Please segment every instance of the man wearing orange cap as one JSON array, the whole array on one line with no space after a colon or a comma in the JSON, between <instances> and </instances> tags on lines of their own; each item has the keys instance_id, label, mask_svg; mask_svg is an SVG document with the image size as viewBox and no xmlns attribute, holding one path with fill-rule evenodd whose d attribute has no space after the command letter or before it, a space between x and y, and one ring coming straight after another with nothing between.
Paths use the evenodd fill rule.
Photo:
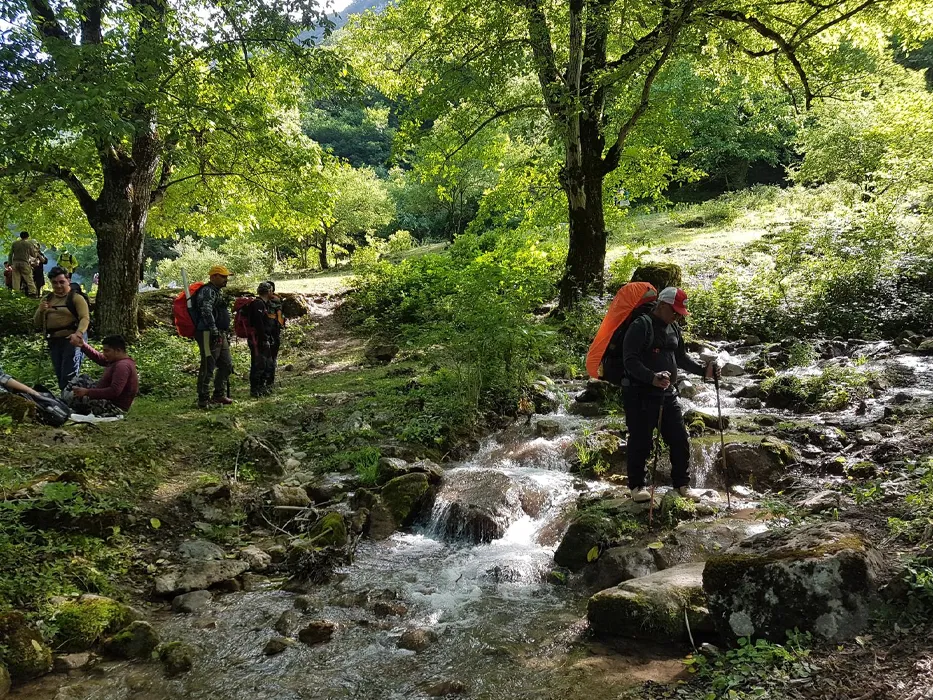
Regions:
<instances>
[{"instance_id":1,"label":"man wearing orange cap","mask_svg":"<svg viewBox=\"0 0 933 700\"><path fill-rule=\"evenodd\" d=\"M207 408L211 405L228 405L233 402L227 395L228 380L233 368L228 336L230 329L230 313L222 292L231 273L225 266L215 265L209 269L209 282L197 290L192 305L192 314L196 329L195 336L200 351L201 359L197 387L199 408ZM211 395L211 384L213 378L213 392Z\"/></svg>"},{"instance_id":2,"label":"man wearing orange cap","mask_svg":"<svg viewBox=\"0 0 933 700\"><path fill-rule=\"evenodd\" d=\"M652 449L652 436L656 426L670 451L673 486L680 496L696 500L696 495L689 487L689 470L690 454L689 441L676 391L678 368L710 378L720 370L713 362L702 365L687 355L678 322L689 315L685 303L688 295L681 289L668 286L659 293L652 311L637 318L626 332L622 345L625 376L622 382L624 407L628 432L627 451L628 482L633 500L643 502L650 500L650 494L645 488L645 468Z\"/></svg>"}]
</instances>

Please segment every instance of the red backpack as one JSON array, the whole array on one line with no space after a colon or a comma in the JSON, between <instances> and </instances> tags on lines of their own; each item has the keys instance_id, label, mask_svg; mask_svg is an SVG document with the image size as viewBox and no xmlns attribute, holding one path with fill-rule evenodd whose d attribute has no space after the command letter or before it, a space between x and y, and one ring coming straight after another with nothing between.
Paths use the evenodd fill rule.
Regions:
<instances>
[{"instance_id":1,"label":"red backpack","mask_svg":"<svg viewBox=\"0 0 933 700\"><path fill-rule=\"evenodd\" d=\"M630 282L622 287L615 296L590 347L586 360L586 366L589 376L595 379L600 378L605 378L603 363L604 355L614 336L620 328L639 314L635 314L636 310L643 312L647 310L647 305L657 300L657 292L651 284L644 282Z\"/></svg>"},{"instance_id":2,"label":"red backpack","mask_svg":"<svg viewBox=\"0 0 933 700\"><path fill-rule=\"evenodd\" d=\"M250 326L247 316L247 308L254 300L252 297L242 296L235 299L233 308L234 314L234 331L237 338L248 338L252 335Z\"/></svg>"},{"instance_id":3,"label":"red backpack","mask_svg":"<svg viewBox=\"0 0 933 700\"><path fill-rule=\"evenodd\" d=\"M188 307L187 297L184 291L175 297L173 304L173 318L174 324L179 335L186 338L195 338L196 325L192 314ZM197 291L204 286L205 282L197 282L190 285L187 293L191 296L193 304Z\"/></svg>"}]
</instances>

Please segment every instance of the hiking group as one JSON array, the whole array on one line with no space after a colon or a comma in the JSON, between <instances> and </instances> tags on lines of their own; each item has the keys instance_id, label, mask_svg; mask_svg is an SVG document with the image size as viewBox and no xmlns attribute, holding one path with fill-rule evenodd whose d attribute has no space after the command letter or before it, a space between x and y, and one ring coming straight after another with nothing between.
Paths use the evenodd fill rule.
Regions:
<instances>
[{"instance_id":1,"label":"hiking group","mask_svg":"<svg viewBox=\"0 0 933 700\"><path fill-rule=\"evenodd\" d=\"M176 297L173 308L174 323L180 336L195 339L199 349L200 361L197 384L198 407L204 409L232 404L228 380L233 370L230 342L231 330L237 337L246 338L251 357L249 379L251 396L257 398L267 395L273 388L284 319L281 300L275 293L275 285L271 280L259 283L255 297L239 296L234 303L233 327L231 329L231 315L223 291L231 274L225 266L215 265L209 270L207 283L193 283Z\"/></svg>"},{"instance_id":2,"label":"hiking group","mask_svg":"<svg viewBox=\"0 0 933 700\"><path fill-rule=\"evenodd\" d=\"M679 324L689 315L686 306L687 295L681 288L667 287L658 292L650 283L632 282L621 288L613 300L590 348L587 358L587 372L593 379L601 379L621 388L627 431L627 467L628 483L633 501L643 503L652 500L653 492L646 489L646 468L654 443L655 429L669 449L672 472L672 485L681 497L698 500L698 496L690 487L690 448L677 388L679 369L719 381L720 369L714 360L701 365L687 354Z\"/></svg>"}]
</instances>

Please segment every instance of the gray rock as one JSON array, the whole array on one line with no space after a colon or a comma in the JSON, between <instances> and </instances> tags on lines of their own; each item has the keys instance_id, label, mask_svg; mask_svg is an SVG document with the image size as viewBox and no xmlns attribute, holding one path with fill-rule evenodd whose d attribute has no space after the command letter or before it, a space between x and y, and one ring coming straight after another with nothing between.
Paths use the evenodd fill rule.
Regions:
<instances>
[{"instance_id":1,"label":"gray rock","mask_svg":"<svg viewBox=\"0 0 933 700\"><path fill-rule=\"evenodd\" d=\"M797 628L831 641L848 640L866 628L875 599L877 583L882 565L881 559L863 536L842 521L774 530L753 536L707 562L703 583L711 613L718 632L726 638L761 637L777 642L784 641L786 630Z\"/></svg>"},{"instance_id":2,"label":"gray rock","mask_svg":"<svg viewBox=\"0 0 933 700\"><path fill-rule=\"evenodd\" d=\"M308 612L312 610L316 607L314 600L310 596L304 595L300 595L295 598L294 603L295 609L304 612Z\"/></svg>"},{"instance_id":3,"label":"gray rock","mask_svg":"<svg viewBox=\"0 0 933 700\"><path fill-rule=\"evenodd\" d=\"M745 368L737 363L731 362L726 362L721 369L721 375L724 377L737 377L745 374Z\"/></svg>"},{"instance_id":4,"label":"gray rock","mask_svg":"<svg viewBox=\"0 0 933 700\"><path fill-rule=\"evenodd\" d=\"M278 476L284 475L285 470L281 460L276 452L265 442L254 436L248 436L241 445L240 451L244 460L252 463L258 472L265 475Z\"/></svg>"},{"instance_id":5,"label":"gray rock","mask_svg":"<svg viewBox=\"0 0 933 700\"><path fill-rule=\"evenodd\" d=\"M747 485L757 490L772 488L785 476L789 465L797 461L798 457L787 443L772 437L766 437L760 443L750 442L734 442L725 444L725 453L726 467L729 471L730 483ZM722 469L714 469L709 476L712 481L722 481ZM715 485L724 486L721 482Z\"/></svg>"},{"instance_id":6,"label":"gray rock","mask_svg":"<svg viewBox=\"0 0 933 700\"><path fill-rule=\"evenodd\" d=\"M135 621L113 636L105 640L102 646L104 651L111 656L123 659L148 659L159 644L159 636L150 623L142 621Z\"/></svg>"},{"instance_id":7,"label":"gray rock","mask_svg":"<svg viewBox=\"0 0 933 700\"><path fill-rule=\"evenodd\" d=\"M286 637L290 637L301 621L301 614L295 608L283 611L272 628L281 635Z\"/></svg>"},{"instance_id":8,"label":"gray rock","mask_svg":"<svg viewBox=\"0 0 933 700\"><path fill-rule=\"evenodd\" d=\"M658 570L652 551L640 545L632 545L623 547L613 547L601 553L594 567L587 568L587 583L591 589L597 591L612 587L629 580L646 576Z\"/></svg>"},{"instance_id":9,"label":"gray rock","mask_svg":"<svg viewBox=\"0 0 933 700\"><path fill-rule=\"evenodd\" d=\"M442 680L431 683L424 687L424 693L429 697L446 697L452 695L460 695L468 692L468 686L460 680Z\"/></svg>"},{"instance_id":10,"label":"gray rock","mask_svg":"<svg viewBox=\"0 0 933 700\"><path fill-rule=\"evenodd\" d=\"M679 523L672 531L661 539L663 548L649 550L653 556L657 569L666 569L680 564L702 562L719 553L726 550L748 537L756 528L756 523L730 518L726 518L712 522L692 521Z\"/></svg>"},{"instance_id":11,"label":"gray rock","mask_svg":"<svg viewBox=\"0 0 933 700\"><path fill-rule=\"evenodd\" d=\"M562 427L559 421L547 418L540 418L535 425L535 432L536 436L546 438L552 438L560 435L562 431Z\"/></svg>"},{"instance_id":12,"label":"gray rock","mask_svg":"<svg viewBox=\"0 0 933 700\"><path fill-rule=\"evenodd\" d=\"M582 569L589 563L590 552L612 537L615 527L611 519L601 514L586 511L582 511L573 515L570 524L559 545L554 555L555 564L573 571L578 571Z\"/></svg>"},{"instance_id":13,"label":"gray rock","mask_svg":"<svg viewBox=\"0 0 933 700\"><path fill-rule=\"evenodd\" d=\"M858 432L856 435L856 440L859 445L875 445L881 442L883 438L882 434L876 430L864 430Z\"/></svg>"},{"instance_id":14,"label":"gray rock","mask_svg":"<svg viewBox=\"0 0 933 700\"><path fill-rule=\"evenodd\" d=\"M597 417L605 415L606 411L600 403L595 401L573 401L568 408L569 413L583 417Z\"/></svg>"},{"instance_id":15,"label":"gray rock","mask_svg":"<svg viewBox=\"0 0 933 700\"><path fill-rule=\"evenodd\" d=\"M53 671L61 673L66 673L70 671L79 670L88 666L91 660L91 654L88 652L82 652L55 656L53 663ZM0 698L6 697L3 688L2 675L0 675ZM9 691L9 685L5 690Z\"/></svg>"},{"instance_id":16,"label":"gray rock","mask_svg":"<svg viewBox=\"0 0 933 700\"><path fill-rule=\"evenodd\" d=\"M273 505L279 506L302 507L307 507L311 505L311 500L305 489L298 486L286 486L282 484L277 484L271 488L270 497Z\"/></svg>"},{"instance_id":17,"label":"gray rock","mask_svg":"<svg viewBox=\"0 0 933 700\"><path fill-rule=\"evenodd\" d=\"M801 508L811 513L819 513L828 510L839 508L841 502L840 493L832 490L824 490L809 496L800 503Z\"/></svg>"},{"instance_id":18,"label":"gray rock","mask_svg":"<svg viewBox=\"0 0 933 700\"><path fill-rule=\"evenodd\" d=\"M385 364L389 363L395 358L399 351L399 346L393 343L387 342L376 342L367 346L364 353L367 360L371 362Z\"/></svg>"},{"instance_id":19,"label":"gray rock","mask_svg":"<svg viewBox=\"0 0 933 700\"><path fill-rule=\"evenodd\" d=\"M183 559L197 561L223 560L225 557L225 551L217 545L211 542L203 540L193 540L184 542L179 546L178 551L179 556Z\"/></svg>"},{"instance_id":20,"label":"gray rock","mask_svg":"<svg viewBox=\"0 0 933 700\"><path fill-rule=\"evenodd\" d=\"M678 382L677 387L680 396L688 400L695 398L698 392L697 386L687 379L683 379Z\"/></svg>"},{"instance_id":21,"label":"gray rock","mask_svg":"<svg viewBox=\"0 0 933 700\"><path fill-rule=\"evenodd\" d=\"M168 676L175 676L188 672L192 669L195 653L194 648L190 645L179 641L175 641L163 645L158 649L159 657Z\"/></svg>"},{"instance_id":22,"label":"gray rock","mask_svg":"<svg viewBox=\"0 0 933 700\"><path fill-rule=\"evenodd\" d=\"M391 511L386 504L382 501L381 497L378 497L370 509L366 525L366 533L368 537L374 540L384 540L390 537L396 530L398 526L394 517Z\"/></svg>"},{"instance_id":23,"label":"gray rock","mask_svg":"<svg viewBox=\"0 0 933 700\"><path fill-rule=\"evenodd\" d=\"M591 628L598 637L622 636L649 639L660 642L680 642L689 640L687 619L693 636L701 636L713 630L702 586L704 563L692 563L678 566L625 582L616 587L599 592L589 599L587 615Z\"/></svg>"},{"instance_id":24,"label":"gray rock","mask_svg":"<svg viewBox=\"0 0 933 700\"><path fill-rule=\"evenodd\" d=\"M198 590L183 594L175 597L172 602L172 610L178 613L194 613L199 611L206 607L212 600L212 594L206 590Z\"/></svg>"},{"instance_id":25,"label":"gray rock","mask_svg":"<svg viewBox=\"0 0 933 700\"><path fill-rule=\"evenodd\" d=\"M286 637L272 637L266 644L263 650L263 653L268 656L280 654L290 647L295 645L296 643L293 639Z\"/></svg>"},{"instance_id":26,"label":"gray rock","mask_svg":"<svg viewBox=\"0 0 933 700\"><path fill-rule=\"evenodd\" d=\"M356 486L357 480L354 475L332 473L328 473L318 478L316 476L311 482L304 484L306 492L315 503L324 503L336 500L343 494L351 490Z\"/></svg>"},{"instance_id":27,"label":"gray rock","mask_svg":"<svg viewBox=\"0 0 933 700\"><path fill-rule=\"evenodd\" d=\"M309 645L314 645L327 642L331 640L337 627L336 623L321 620L313 622L308 625L299 632L298 639L303 643Z\"/></svg>"},{"instance_id":28,"label":"gray rock","mask_svg":"<svg viewBox=\"0 0 933 700\"><path fill-rule=\"evenodd\" d=\"M933 337L925 339L918 344L917 349L920 353L929 354L933 354Z\"/></svg>"},{"instance_id":29,"label":"gray rock","mask_svg":"<svg viewBox=\"0 0 933 700\"><path fill-rule=\"evenodd\" d=\"M719 418L718 414L707 413L694 408L691 408L684 412L684 421L689 426L696 422L701 422L707 428L711 430L719 430ZM722 428L726 430L729 426L729 417L723 414L722 419Z\"/></svg>"},{"instance_id":30,"label":"gray rock","mask_svg":"<svg viewBox=\"0 0 933 700\"><path fill-rule=\"evenodd\" d=\"M248 570L248 563L238 560L225 560L219 561L193 562L183 568L169 572L155 578L155 593L161 596L176 595L196 590L206 589L216 584L233 579Z\"/></svg>"},{"instance_id":31,"label":"gray rock","mask_svg":"<svg viewBox=\"0 0 933 700\"><path fill-rule=\"evenodd\" d=\"M247 563L250 570L257 572L265 571L272 563L272 556L253 544L241 549L239 555L241 559Z\"/></svg>"},{"instance_id":32,"label":"gray rock","mask_svg":"<svg viewBox=\"0 0 933 700\"><path fill-rule=\"evenodd\" d=\"M423 651L437 641L437 635L433 630L426 628L413 628L405 631L401 636L398 642L399 648L417 652Z\"/></svg>"}]
</instances>

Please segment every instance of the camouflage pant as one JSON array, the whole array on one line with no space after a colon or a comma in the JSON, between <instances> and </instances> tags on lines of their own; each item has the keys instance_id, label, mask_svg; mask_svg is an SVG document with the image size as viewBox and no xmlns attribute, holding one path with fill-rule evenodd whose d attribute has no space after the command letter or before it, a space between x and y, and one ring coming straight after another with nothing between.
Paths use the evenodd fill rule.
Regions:
<instances>
[{"instance_id":1,"label":"camouflage pant","mask_svg":"<svg viewBox=\"0 0 933 700\"><path fill-rule=\"evenodd\" d=\"M73 412L82 415L93 415L99 417L118 417L124 415L124 411L109 400L101 399L92 399L88 397L76 398L73 393L73 388L94 388L97 382L90 377L82 374L72 379L62 393L62 399L71 407Z\"/></svg>"}]
</instances>

